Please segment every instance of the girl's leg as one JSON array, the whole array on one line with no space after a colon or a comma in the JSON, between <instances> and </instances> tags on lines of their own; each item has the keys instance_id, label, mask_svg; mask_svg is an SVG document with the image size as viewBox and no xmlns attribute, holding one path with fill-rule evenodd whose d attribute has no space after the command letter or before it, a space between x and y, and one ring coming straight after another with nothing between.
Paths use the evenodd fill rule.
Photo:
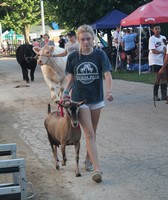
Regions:
<instances>
[{"instance_id":1,"label":"girl's leg","mask_svg":"<svg viewBox=\"0 0 168 200\"><path fill-rule=\"evenodd\" d=\"M81 108L79 114L79 121L84 131L86 139L86 145L88 153L90 158L93 163L94 167L94 171L100 171L100 168L98 158L98 154L96 145L95 140L95 135L94 128L97 128L97 125L93 124L94 123L98 122L98 121L100 114L101 109L99 109L95 112L89 110L91 109L85 108Z\"/></svg>"},{"instance_id":2,"label":"girl's leg","mask_svg":"<svg viewBox=\"0 0 168 200\"><path fill-rule=\"evenodd\" d=\"M91 118L94 131L95 141L96 139L96 134L97 126L99 121L101 110L99 109L93 109L95 110L90 110L91 114ZM90 160L90 158L87 150L86 159L84 160L88 161L86 160Z\"/></svg>"}]
</instances>

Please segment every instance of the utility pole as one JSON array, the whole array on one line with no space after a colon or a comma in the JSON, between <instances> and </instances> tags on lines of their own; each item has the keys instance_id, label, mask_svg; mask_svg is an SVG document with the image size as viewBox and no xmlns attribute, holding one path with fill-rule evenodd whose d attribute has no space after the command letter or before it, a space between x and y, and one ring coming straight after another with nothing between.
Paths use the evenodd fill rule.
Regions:
<instances>
[{"instance_id":1,"label":"utility pole","mask_svg":"<svg viewBox=\"0 0 168 200\"><path fill-rule=\"evenodd\" d=\"M45 28L44 15L44 7L43 0L40 0L41 9L41 13L42 25L42 33L44 36L45 32Z\"/></svg>"}]
</instances>

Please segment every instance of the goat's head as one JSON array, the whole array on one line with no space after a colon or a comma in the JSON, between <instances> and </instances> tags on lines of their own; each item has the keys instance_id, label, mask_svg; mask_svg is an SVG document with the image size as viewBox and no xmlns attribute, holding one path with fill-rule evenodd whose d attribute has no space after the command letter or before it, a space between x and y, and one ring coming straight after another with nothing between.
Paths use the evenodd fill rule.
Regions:
<instances>
[{"instance_id":1,"label":"goat's head","mask_svg":"<svg viewBox=\"0 0 168 200\"><path fill-rule=\"evenodd\" d=\"M87 102L86 101L78 102L79 103L72 102L69 100L65 100L67 101L63 101L63 103L57 102L60 106L64 107L66 111L68 116L69 116L71 123L72 127L77 128L79 123L78 120L79 107L83 104Z\"/></svg>"},{"instance_id":2,"label":"goat's head","mask_svg":"<svg viewBox=\"0 0 168 200\"><path fill-rule=\"evenodd\" d=\"M54 52L54 48L56 47L52 46L49 46L47 45L41 48L39 47L34 47L33 50L38 56L38 60L37 61L39 65L42 65L47 64L50 58L50 55Z\"/></svg>"}]
</instances>

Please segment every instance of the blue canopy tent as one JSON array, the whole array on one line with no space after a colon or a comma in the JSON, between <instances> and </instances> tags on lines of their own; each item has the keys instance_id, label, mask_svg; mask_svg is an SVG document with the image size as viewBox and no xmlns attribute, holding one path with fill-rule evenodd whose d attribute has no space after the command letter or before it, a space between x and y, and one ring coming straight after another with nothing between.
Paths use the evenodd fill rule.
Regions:
<instances>
[{"instance_id":1,"label":"blue canopy tent","mask_svg":"<svg viewBox=\"0 0 168 200\"><path fill-rule=\"evenodd\" d=\"M98 30L102 30L103 28L107 34L107 38L108 46L111 52L112 52L112 39L111 30L116 28L117 25L120 25L121 20L125 18L126 16L127 18L127 14L124 13L118 10L114 10L110 12L100 19L90 25L93 29L97 31ZM99 39L101 42L100 38ZM97 32L96 34L97 36Z\"/></svg>"},{"instance_id":2,"label":"blue canopy tent","mask_svg":"<svg viewBox=\"0 0 168 200\"><path fill-rule=\"evenodd\" d=\"M127 16L128 15L122 12L117 10L113 10L113 11L109 13L103 17L92 24L90 26L94 29L112 29L116 28L117 25L119 25L121 20Z\"/></svg>"},{"instance_id":3,"label":"blue canopy tent","mask_svg":"<svg viewBox=\"0 0 168 200\"><path fill-rule=\"evenodd\" d=\"M102 29L106 30L108 39L107 38L108 42L108 46L112 51L112 45L111 30L115 28L116 28L117 25L119 25L121 20L127 16L128 15L118 10L114 10L110 12L100 19L90 25L94 30L102 30Z\"/></svg>"}]
</instances>

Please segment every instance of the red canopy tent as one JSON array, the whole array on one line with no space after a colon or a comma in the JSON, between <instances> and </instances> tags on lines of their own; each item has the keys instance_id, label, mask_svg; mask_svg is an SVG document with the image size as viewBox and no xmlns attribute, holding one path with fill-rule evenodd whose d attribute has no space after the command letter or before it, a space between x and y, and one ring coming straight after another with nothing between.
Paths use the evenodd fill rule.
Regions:
<instances>
[{"instance_id":1,"label":"red canopy tent","mask_svg":"<svg viewBox=\"0 0 168 200\"><path fill-rule=\"evenodd\" d=\"M142 6L141 6L138 8L132 13L125 18L121 20L121 26L133 26L149 24L158 23L164 23L168 22L168 1L166 0L153 0L153 1Z\"/></svg>"},{"instance_id":2,"label":"red canopy tent","mask_svg":"<svg viewBox=\"0 0 168 200\"><path fill-rule=\"evenodd\" d=\"M135 26L140 26L140 43L141 41L141 26L143 25L147 25L157 23L167 23L168 21L168 0L153 0L151 2L139 7L132 13L125 18L121 20L120 24L122 27ZM140 74L141 60L141 50L140 48L139 50L139 72ZM140 47L141 48L141 45L139 45Z\"/></svg>"}]
</instances>

